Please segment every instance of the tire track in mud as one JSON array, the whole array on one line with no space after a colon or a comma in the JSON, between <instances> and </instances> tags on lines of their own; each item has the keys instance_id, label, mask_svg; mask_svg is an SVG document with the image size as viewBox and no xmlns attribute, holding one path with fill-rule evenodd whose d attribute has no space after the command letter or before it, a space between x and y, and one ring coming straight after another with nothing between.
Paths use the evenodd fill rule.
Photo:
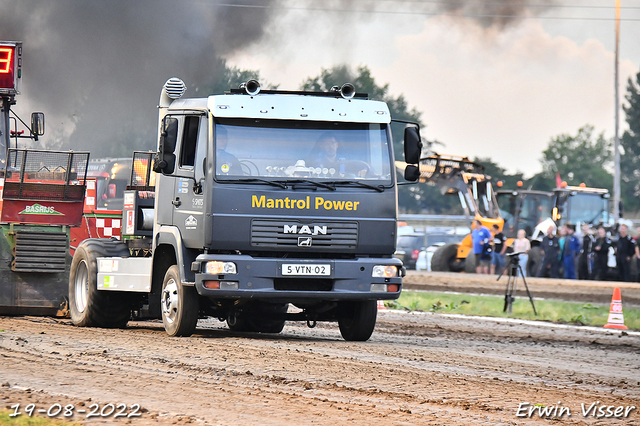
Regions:
<instances>
[{"instance_id":1,"label":"tire track in mud","mask_svg":"<svg viewBox=\"0 0 640 426\"><path fill-rule=\"evenodd\" d=\"M144 419L135 419L134 424L170 424L187 420L213 424L329 424L346 421L362 424L514 424L518 402L555 404L559 401L577 411L580 404L598 400L614 405L638 405L638 373L623 367L609 372L594 367L600 360L625 359L627 363L638 365L638 339L623 343L618 337L600 336L601 344L588 343L592 336L569 332L554 337L552 332L497 325L493 331L482 324L473 326L466 321L424 316L415 318L385 311L370 343L342 342L335 327L324 325L310 331L295 323L286 327L282 335L233 334L216 322L202 322L193 338L169 338L158 323L135 323L127 330L79 329L54 320L29 318L0 318L4 332L0 334L0 381L46 391L43 395L64 395L82 402L89 398L105 402L141 403L149 412ZM565 424L600 424L596 419L563 418ZM579 365L581 350L596 358ZM0 388L0 395L4 395L8 388Z\"/></svg>"}]
</instances>

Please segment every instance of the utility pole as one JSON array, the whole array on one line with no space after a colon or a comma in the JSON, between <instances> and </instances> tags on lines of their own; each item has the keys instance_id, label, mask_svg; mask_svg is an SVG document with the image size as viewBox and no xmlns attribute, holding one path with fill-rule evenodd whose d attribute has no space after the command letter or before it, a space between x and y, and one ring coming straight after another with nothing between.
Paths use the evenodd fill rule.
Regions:
<instances>
[{"instance_id":1,"label":"utility pole","mask_svg":"<svg viewBox=\"0 0 640 426\"><path fill-rule=\"evenodd\" d=\"M620 0L616 0L616 6L615 10L616 16L615 53L615 75L614 79L615 89L615 125L614 148L614 179L613 186L614 198L613 196L614 208L613 214L615 220L618 221L620 217L620 211L619 207L620 203L620 183L621 179L620 164L620 159L619 120L619 111L620 107L619 96L619 44L620 22Z\"/></svg>"}]
</instances>

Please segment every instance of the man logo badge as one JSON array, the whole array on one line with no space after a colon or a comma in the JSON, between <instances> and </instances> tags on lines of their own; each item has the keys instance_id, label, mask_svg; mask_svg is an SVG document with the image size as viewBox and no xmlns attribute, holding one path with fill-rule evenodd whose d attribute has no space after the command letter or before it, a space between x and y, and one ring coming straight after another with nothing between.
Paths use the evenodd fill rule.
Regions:
<instances>
[{"instance_id":1,"label":"man logo badge","mask_svg":"<svg viewBox=\"0 0 640 426\"><path fill-rule=\"evenodd\" d=\"M312 238L310 237L298 237L298 246L301 247L311 247L312 245Z\"/></svg>"}]
</instances>

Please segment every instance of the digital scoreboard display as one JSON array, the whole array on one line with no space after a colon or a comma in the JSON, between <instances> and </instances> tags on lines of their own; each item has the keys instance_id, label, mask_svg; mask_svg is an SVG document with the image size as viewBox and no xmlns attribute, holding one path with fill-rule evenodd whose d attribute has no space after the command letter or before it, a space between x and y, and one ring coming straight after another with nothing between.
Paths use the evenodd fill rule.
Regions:
<instances>
[{"instance_id":1,"label":"digital scoreboard display","mask_svg":"<svg viewBox=\"0 0 640 426\"><path fill-rule=\"evenodd\" d=\"M19 93L20 87L22 68L22 42L0 42L0 94L5 95L14 95Z\"/></svg>"}]
</instances>

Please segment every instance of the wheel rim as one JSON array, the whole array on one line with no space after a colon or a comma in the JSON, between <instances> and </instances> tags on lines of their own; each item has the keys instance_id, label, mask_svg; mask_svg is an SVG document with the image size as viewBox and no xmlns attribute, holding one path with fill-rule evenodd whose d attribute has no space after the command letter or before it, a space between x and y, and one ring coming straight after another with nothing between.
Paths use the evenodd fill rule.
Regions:
<instances>
[{"instance_id":1,"label":"wheel rim","mask_svg":"<svg viewBox=\"0 0 640 426\"><path fill-rule=\"evenodd\" d=\"M75 288L75 306L78 312L83 313L87 307L88 301L88 268L86 262L83 260L79 262L76 272L74 290Z\"/></svg>"},{"instance_id":2,"label":"wheel rim","mask_svg":"<svg viewBox=\"0 0 640 426\"><path fill-rule=\"evenodd\" d=\"M162 311L165 318L169 323L173 323L175 321L178 314L178 306L179 302L178 291L178 287L174 279L170 279L165 286L163 290L162 297Z\"/></svg>"}]
</instances>

